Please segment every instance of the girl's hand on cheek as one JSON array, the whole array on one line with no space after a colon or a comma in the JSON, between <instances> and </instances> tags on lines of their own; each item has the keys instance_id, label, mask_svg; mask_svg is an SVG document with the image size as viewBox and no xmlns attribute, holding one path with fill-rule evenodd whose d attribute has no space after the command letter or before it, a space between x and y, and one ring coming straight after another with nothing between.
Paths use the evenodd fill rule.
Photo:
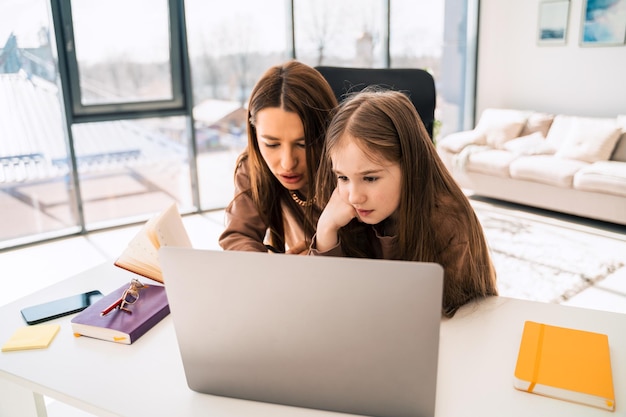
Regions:
<instances>
[{"instance_id":1,"label":"girl's hand on cheek","mask_svg":"<svg viewBox=\"0 0 626 417\"><path fill-rule=\"evenodd\" d=\"M353 218L357 217L357 213L353 206L346 202L340 195L338 188L335 189L324 211L329 210L334 220L334 223L337 228L337 230L342 227L348 224Z\"/></svg>"},{"instance_id":2,"label":"girl's hand on cheek","mask_svg":"<svg viewBox=\"0 0 626 417\"><path fill-rule=\"evenodd\" d=\"M343 200L339 194L338 189L335 189L328 203L324 209L318 222L316 245L318 250L325 251L335 246L338 242L338 238L337 233L340 228L348 224L357 214L354 208Z\"/></svg>"}]
</instances>

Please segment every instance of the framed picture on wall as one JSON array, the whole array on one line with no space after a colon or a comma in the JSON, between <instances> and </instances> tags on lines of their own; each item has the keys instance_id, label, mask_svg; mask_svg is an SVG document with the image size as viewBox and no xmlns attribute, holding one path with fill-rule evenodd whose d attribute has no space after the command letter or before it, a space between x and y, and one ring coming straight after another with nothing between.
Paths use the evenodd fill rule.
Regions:
<instances>
[{"instance_id":1,"label":"framed picture on wall","mask_svg":"<svg viewBox=\"0 0 626 417\"><path fill-rule=\"evenodd\" d=\"M550 44L564 45L566 42L570 1L568 0L551 0L540 2L539 6L538 33L538 43L543 45Z\"/></svg>"},{"instance_id":2,"label":"framed picture on wall","mask_svg":"<svg viewBox=\"0 0 626 417\"><path fill-rule=\"evenodd\" d=\"M582 11L582 22L580 42L581 46L596 46L623 45L626 41L626 0L585 0Z\"/></svg>"}]
</instances>

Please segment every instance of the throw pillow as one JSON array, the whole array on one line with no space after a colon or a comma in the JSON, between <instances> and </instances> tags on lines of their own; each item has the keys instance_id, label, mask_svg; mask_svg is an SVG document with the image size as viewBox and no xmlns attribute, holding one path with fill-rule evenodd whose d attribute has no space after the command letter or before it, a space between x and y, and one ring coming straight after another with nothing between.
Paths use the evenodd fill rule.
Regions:
<instances>
[{"instance_id":1,"label":"throw pillow","mask_svg":"<svg viewBox=\"0 0 626 417\"><path fill-rule=\"evenodd\" d=\"M521 137L529 135L536 132L540 132L544 138L546 137L555 117L553 114L538 112L534 112L530 114L522 131L520 134Z\"/></svg>"},{"instance_id":2,"label":"throw pillow","mask_svg":"<svg viewBox=\"0 0 626 417\"><path fill-rule=\"evenodd\" d=\"M614 149L610 159L614 161L626 162L626 115L618 115L617 120L618 126L620 126L622 130L622 134L617 143Z\"/></svg>"},{"instance_id":3,"label":"throw pillow","mask_svg":"<svg viewBox=\"0 0 626 417\"><path fill-rule=\"evenodd\" d=\"M522 155L538 155L542 154L547 155L554 154L557 150L549 144L548 144L541 132L535 132L535 133L510 140L504 144L504 149L515 154Z\"/></svg>"},{"instance_id":4,"label":"throw pillow","mask_svg":"<svg viewBox=\"0 0 626 417\"><path fill-rule=\"evenodd\" d=\"M621 129L617 124L616 119L575 117L572 121L571 128L555 155L560 158L573 159L591 163L598 161L609 159L618 139L621 135Z\"/></svg>"},{"instance_id":5,"label":"throw pillow","mask_svg":"<svg viewBox=\"0 0 626 417\"><path fill-rule=\"evenodd\" d=\"M621 134L610 158L610 160L624 162L626 162L626 131Z\"/></svg>"},{"instance_id":6,"label":"throw pillow","mask_svg":"<svg viewBox=\"0 0 626 417\"><path fill-rule=\"evenodd\" d=\"M519 136L525 124L528 117L528 112L519 110L507 109L487 108L482 113L479 121L475 129L476 131L485 135L486 144L497 149L502 149L504 143Z\"/></svg>"},{"instance_id":7,"label":"throw pillow","mask_svg":"<svg viewBox=\"0 0 626 417\"><path fill-rule=\"evenodd\" d=\"M552 146L557 149L559 149L562 143L567 137L571 135L574 128L574 120L578 118L576 116L562 115L560 114L555 116L555 117L546 136L546 141Z\"/></svg>"},{"instance_id":8,"label":"throw pillow","mask_svg":"<svg viewBox=\"0 0 626 417\"><path fill-rule=\"evenodd\" d=\"M439 148L452 153L459 153L468 145L485 145L485 135L475 131L476 130L470 130L468 131L463 131L450 134L446 136L437 142L437 148Z\"/></svg>"}]
</instances>

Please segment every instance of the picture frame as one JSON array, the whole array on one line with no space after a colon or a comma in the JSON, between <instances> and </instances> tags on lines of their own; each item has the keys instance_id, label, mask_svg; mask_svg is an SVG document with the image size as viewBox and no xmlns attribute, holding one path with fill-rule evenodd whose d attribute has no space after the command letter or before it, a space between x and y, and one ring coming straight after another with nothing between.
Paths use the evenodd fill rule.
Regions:
<instances>
[{"instance_id":1,"label":"picture frame","mask_svg":"<svg viewBox=\"0 0 626 417\"><path fill-rule=\"evenodd\" d=\"M539 3L539 12L537 42L541 45L564 45L566 42L569 16L570 0L550 0L548 1L543 1Z\"/></svg>"},{"instance_id":2,"label":"picture frame","mask_svg":"<svg viewBox=\"0 0 626 417\"><path fill-rule=\"evenodd\" d=\"M626 0L584 0L582 11L582 18L580 34L580 46L609 46L624 45L626 41Z\"/></svg>"}]
</instances>

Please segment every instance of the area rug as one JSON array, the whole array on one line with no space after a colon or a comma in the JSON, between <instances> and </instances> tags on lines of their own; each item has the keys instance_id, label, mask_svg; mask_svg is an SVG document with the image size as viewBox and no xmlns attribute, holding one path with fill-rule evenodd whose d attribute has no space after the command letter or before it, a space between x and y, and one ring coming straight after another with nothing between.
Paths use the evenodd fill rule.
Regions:
<instances>
[{"instance_id":1,"label":"area rug","mask_svg":"<svg viewBox=\"0 0 626 417\"><path fill-rule=\"evenodd\" d=\"M501 296L556 303L563 302L587 288L599 282L617 270L626 266L626 236L616 236L589 228L581 227L571 227L565 222L521 212L514 212L481 202L471 201L483 227L497 273L498 287Z\"/></svg>"}]
</instances>

